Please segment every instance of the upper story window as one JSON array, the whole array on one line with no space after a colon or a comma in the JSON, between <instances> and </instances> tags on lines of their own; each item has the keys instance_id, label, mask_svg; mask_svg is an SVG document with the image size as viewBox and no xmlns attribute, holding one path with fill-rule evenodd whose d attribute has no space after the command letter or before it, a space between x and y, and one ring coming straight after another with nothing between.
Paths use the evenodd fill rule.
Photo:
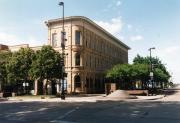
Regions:
<instances>
[{"instance_id":1,"label":"upper story window","mask_svg":"<svg viewBox=\"0 0 180 123\"><path fill-rule=\"evenodd\" d=\"M88 40L86 38L86 47L88 47Z\"/></svg>"},{"instance_id":2,"label":"upper story window","mask_svg":"<svg viewBox=\"0 0 180 123\"><path fill-rule=\"evenodd\" d=\"M76 66L80 66L80 54L78 52L75 57L75 64Z\"/></svg>"},{"instance_id":3,"label":"upper story window","mask_svg":"<svg viewBox=\"0 0 180 123\"><path fill-rule=\"evenodd\" d=\"M75 31L75 43L76 45L80 45L81 32L79 31Z\"/></svg>"},{"instance_id":4,"label":"upper story window","mask_svg":"<svg viewBox=\"0 0 180 123\"><path fill-rule=\"evenodd\" d=\"M57 45L57 33L53 33L52 36L52 47L56 47Z\"/></svg>"},{"instance_id":5,"label":"upper story window","mask_svg":"<svg viewBox=\"0 0 180 123\"><path fill-rule=\"evenodd\" d=\"M67 38L66 40L66 32L61 32L61 47L64 48L65 48L66 42Z\"/></svg>"}]
</instances>

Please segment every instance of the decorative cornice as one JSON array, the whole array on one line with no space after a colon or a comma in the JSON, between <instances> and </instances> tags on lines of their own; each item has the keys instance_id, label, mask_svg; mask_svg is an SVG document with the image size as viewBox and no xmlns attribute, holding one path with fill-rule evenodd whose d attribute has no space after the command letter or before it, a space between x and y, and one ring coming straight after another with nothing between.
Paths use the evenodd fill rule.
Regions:
<instances>
[{"instance_id":1,"label":"decorative cornice","mask_svg":"<svg viewBox=\"0 0 180 123\"><path fill-rule=\"evenodd\" d=\"M116 42L117 43L123 46L129 50L131 48L117 38L107 31L97 24L88 18L83 16L71 16L63 18L66 20L64 21L73 20L83 20L89 23L98 29L102 31L107 35L115 40ZM49 27L51 24L55 23L60 22L64 19L60 18L56 18L58 19L53 19L46 21L45 20L45 24Z\"/></svg>"}]
</instances>

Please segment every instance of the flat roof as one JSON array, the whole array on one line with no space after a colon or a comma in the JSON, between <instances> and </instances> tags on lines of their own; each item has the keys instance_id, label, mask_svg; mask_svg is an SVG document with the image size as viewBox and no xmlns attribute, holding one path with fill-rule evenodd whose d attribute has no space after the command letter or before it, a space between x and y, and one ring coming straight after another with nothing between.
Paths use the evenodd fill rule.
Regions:
<instances>
[{"instance_id":1,"label":"flat roof","mask_svg":"<svg viewBox=\"0 0 180 123\"><path fill-rule=\"evenodd\" d=\"M81 19L86 21L94 26L102 31L107 35L114 39L117 43L123 46L129 50L131 48L117 38L103 28L88 18L83 16L70 16L68 17L63 18L66 20L79 19ZM47 26L52 23L61 21L64 19L60 18L56 18L58 19L52 19L45 22Z\"/></svg>"}]
</instances>

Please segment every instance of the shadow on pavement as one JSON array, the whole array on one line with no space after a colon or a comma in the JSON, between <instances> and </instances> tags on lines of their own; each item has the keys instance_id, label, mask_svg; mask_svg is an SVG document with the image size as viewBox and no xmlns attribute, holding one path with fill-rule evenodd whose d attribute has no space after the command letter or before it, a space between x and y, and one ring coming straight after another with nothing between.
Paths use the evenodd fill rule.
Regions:
<instances>
[{"instance_id":1,"label":"shadow on pavement","mask_svg":"<svg viewBox=\"0 0 180 123\"><path fill-rule=\"evenodd\" d=\"M179 123L180 119L180 102L176 102L146 101L135 101L137 102L119 101L116 102L112 101L107 101L103 102L99 102L91 103L69 103L55 102L51 103L43 102L19 102L11 103L13 102L0 103L0 122L5 123L19 123L23 122L28 123L39 123L64 122L69 123L73 122L80 123L97 123L101 122L106 123L116 123L120 122L125 123L145 123L143 122L150 123Z\"/></svg>"}]
</instances>

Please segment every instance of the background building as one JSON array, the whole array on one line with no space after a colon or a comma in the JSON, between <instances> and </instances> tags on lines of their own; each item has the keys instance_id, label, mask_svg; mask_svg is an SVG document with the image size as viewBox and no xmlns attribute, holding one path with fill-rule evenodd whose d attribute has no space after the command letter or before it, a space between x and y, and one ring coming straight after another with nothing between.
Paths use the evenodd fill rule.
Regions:
<instances>
[{"instance_id":1,"label":"background building","mask_svg":"<svg viewBox=\"0 0 180 123\"><path fill-rule=\"evenodd\" d=\"M65 42L65 69L67 76L65 79L65 84L67 88L68 93L76 92L85 93L97 93L104 92L104 86L105 78L104 80L106 70L112 67L113 65L121 63L128 63L128 51L130 48L105 30L86 17L78 16L74 16L70 17L66 17L64 26L65 30L65 38L67 39ZM63 20L61 19L55 19L45 22L48 28L48 44L52 46L56 51L62 52L61 45L61 41L62 37L61 36Z\"/></svg>"}]
</instances>

